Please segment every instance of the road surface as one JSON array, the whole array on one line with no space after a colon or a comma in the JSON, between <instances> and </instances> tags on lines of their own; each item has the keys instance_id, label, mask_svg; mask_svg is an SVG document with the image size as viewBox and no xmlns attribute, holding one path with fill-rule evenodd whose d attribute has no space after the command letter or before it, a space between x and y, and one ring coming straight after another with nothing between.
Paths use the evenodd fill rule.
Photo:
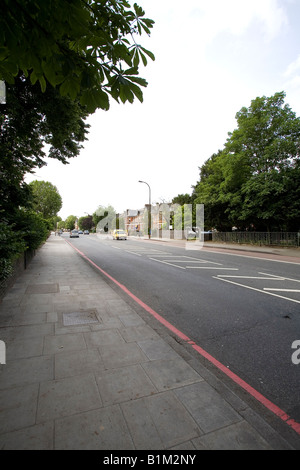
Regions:
<instances>
[{"instance_id":1,"label":"road surface","mask_svg":"<svg viewBox=\"0 0 300 470\"><path fill-rule=\"evenodd\" d=\"M210 250L188 250L170 243L160 243L144 240L115 241L109 238L92 235L71 239L64 235L67 241L151 308L257 391L288 414L291 418L300 424L300 365L293 362L294 358L300 357L292 346L296 340L300 341L300 264L267 259L256 256L245 256L240 253L215 252Z\"/></svg>"}]
</instances>

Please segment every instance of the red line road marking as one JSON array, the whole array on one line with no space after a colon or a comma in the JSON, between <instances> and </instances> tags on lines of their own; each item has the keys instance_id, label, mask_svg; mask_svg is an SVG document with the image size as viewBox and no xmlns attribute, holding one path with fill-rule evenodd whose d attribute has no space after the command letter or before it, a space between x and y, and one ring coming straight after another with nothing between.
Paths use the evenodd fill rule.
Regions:
<instances>
[{"instance_id":1,"label":"red line road marking","mask_svg":"<svg viewBox=\"0 0 300 470\"><path fill-rule=\"evenodd\" d=\"M76 247L66 240L67 243L92 265L124 291L130 297L149 313L153 316L162 324L184 341L191 345L195 351L196 351L229 377L237 384L277 416L285 422L300 435L300 423L298 423L294 420L276 405L274 404L251 386L208 353L183 333L166 320L136 296L123 285L101 268Z\"/></svg>"}]
</instances>

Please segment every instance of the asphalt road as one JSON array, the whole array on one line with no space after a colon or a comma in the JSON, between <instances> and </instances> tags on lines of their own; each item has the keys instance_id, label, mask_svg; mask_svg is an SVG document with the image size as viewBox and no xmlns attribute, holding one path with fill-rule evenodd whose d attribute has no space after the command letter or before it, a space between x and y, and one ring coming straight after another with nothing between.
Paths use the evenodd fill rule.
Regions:
<instances>
[{"instance_id":1,"label":"asphalt road","mask_svg":"<svg viewBox=\"0 0 300 470\"><path fill-rule=\"evenodd\" d=\"M300 364L293 364L292 355L295 351L292 347L293 342L300 339L300 264L274 261L235 254L219 253L202 250L192 251L172 245L139 240L115 241L106 238L100 239L96 235L82 236L78 239L66 239L107 273L124 285L135 295L206 351L273 403L282 409L295 421L300 422Z\"/></svg>"}]
</instances>

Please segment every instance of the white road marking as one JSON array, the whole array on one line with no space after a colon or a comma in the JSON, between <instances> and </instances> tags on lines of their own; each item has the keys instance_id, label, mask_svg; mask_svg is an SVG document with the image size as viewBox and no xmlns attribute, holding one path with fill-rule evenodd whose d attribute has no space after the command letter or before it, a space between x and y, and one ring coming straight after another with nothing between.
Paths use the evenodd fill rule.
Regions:
<instances>
[{"instance_id":1,"label":"white road marking","mask_svg":"<svg viewBox=\"0 0 300 470\"><path fill-rule=\"evenodd\" d=\"M164 260L160 260L153 258L148 258L154 261L158 262L172 266L176 267L177 268L185 270L185 267L179 266L168 262Z\"/></svg>"},{"instance_id":2,"label":"white road marking","mask_svg":"<svg viewBox=\"0 0 300 470\"><path fill-rule=\"evenodd\" d=\"M286 297L270 292L259 289L241 284L224 278L224 276L216 276L218 277L213 276L213 278L226 282L245 288L263 293L269 295L273 296L286 300L296 303L300 304L300 300L297 300Z\"/></svg>"},{"instance_id":3,"label":"white road marking","mask_svg":"<svg viewBox=\"0 0 300 470\"><path fill-rule=\"evenodd\" d=\"M266 280L281 281L286 279L282 277L282 278L267 277L251 276L242 276L224 275L220 275L220 277L232 278L245 279L253 279Z\"/></svg>"},{"instance_id":4,"label":"white road marking","mask_svg":"<svg viewBox=\"0 0 300 470\"><path fill-rule=\"evenodd\" d=\"M264 288L264 290L269 291L274 291L289 292L300 293L300 290L295 289L291 289L275 288Z\"/></svg>"},{"instance_id":5,"label":"white road marking","mask_svg":"<svg viewBox=\"0 0 300 470\"><path fill-rule=\"evenodd\" d=\"M133 254L137 256L143 256L139 253L133 252L134 251L124 250L126 252L130 254Z\"/></svg>"},{"instance_id":6,"label":"white road marking","mask_svg":"<svg viewBox=\"0 0 300 470\"><path fill-rule=\"evenodd\" d=\"M238 271L238 268L219 267L210 266L186 266L187 269L202 269L219 270L227 270Z\"/></svg>"},{"instance_id":7,"label":"white road marking","mask_svg":"<svg viewBox=\"0 0 300 470\"><path fill-rule=\"evenodd\" d=\"M196 261L192 260L180 259L182 260L176 259L168 259L168 261L176 262L181 263L188 263L186 262L193 263L199 263L203 264L206 262L204 261L198 260Z\"/></svg>"},{"instance_id":8,"label":"white road marking","mask_svg":"<svg viewBox=\"0 0 300 470\"><path fill-rule=\"evenodd\" d=\"M282 279L295 282L300 282L300 280L298 279L289 278L285 277L281 277L281 278ZM281 276L270 275L272 274L267 274L265 275L273 276L277 278L278 277L279 277ZM258 273L261 274L266 274L264 273Z\"/></svg>"}]
</instances>

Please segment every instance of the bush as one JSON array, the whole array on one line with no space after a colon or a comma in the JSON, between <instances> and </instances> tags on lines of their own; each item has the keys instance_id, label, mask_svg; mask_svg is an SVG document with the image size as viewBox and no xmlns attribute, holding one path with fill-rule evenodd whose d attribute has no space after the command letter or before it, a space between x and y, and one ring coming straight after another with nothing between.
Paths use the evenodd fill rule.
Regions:
<instances>
[{"instance_id":1,"label":"bush","mask_svg":"<svg viewBox=\"0 0 300 470\"><path fill-rule=\"evenodd\" d=\"M48 238L49 234L48 222L44 220L41 215L35 213L31 211L20 210L17 217L16 227L21 233L26 245L26 249L31 250L35 250Z\"/></svg>"},{"instance_id":2,"label":"bush","mask_svg":"<svg viewBox=\"0 0 300 470\"><path fill-rule=\"evenodd\" d=\"M39 215L31 211L20 210L16 212L14 219L14 223L10 224L5 220L0 221L0 282L4 281L10 277L13 271L13 261L17 258L26 250L35 250L46 240L49 235L48 223Z\"/></svg>"},{"instance_id":3,"label":"bush","mask_svg":"<svg viewBox=\"0 0 300 470\"><path fill-rule=\"evenodd\" d=\"M10 225L5 221L0 221L0 282L5 280L12 274L12 270L13 262L26 248L26 244L22 237L21 233L14 229L14 225Z\"/></svg>"}]
</instances>

